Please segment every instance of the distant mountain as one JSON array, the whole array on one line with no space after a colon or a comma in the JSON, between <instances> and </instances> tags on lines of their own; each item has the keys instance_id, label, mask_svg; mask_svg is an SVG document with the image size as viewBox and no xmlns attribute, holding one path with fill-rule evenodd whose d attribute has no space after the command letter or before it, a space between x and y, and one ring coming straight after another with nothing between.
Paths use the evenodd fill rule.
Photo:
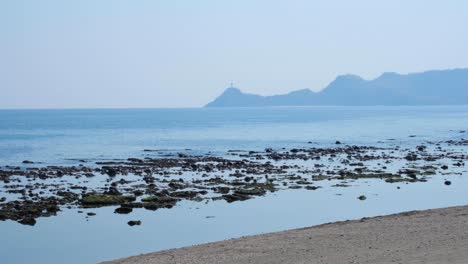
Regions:
<instances>
[{"instance_id":1,"label":"distant mountain","mask_svg":"<svg viewBox=\"0 0 468 264\"><path fill-rule=\"evenodd\" d=\"M265 96L244 93L239 89L232 87L227 89L213 101L206 105L206 107L249 107L272 106L294 106L317 105L443 105L468 104L468 69L455 69L453 70L441 70L403 75L395 73L385 73L373 80L365 80L358 76L352 75L339 76L324 89L319 92L314 92L308 89L300 90L281 95Z\"/></svg>"}]
</instances>

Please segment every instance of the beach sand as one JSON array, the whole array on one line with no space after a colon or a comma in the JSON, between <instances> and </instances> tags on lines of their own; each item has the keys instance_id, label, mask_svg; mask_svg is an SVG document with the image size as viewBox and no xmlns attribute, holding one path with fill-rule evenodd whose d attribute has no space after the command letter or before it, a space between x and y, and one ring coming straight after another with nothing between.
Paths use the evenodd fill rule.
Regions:
<instances>
[{"instance_id":1,"label":"beach sand","mask_svg":"<svg viewBox=\"0 0 468 264\"><path fill-rule=\"evenodd\" d=\"M464 264L468 263L468 206L420 211L414 211L392 215L326 224L313 227L246 237L218 242L146 254L103 263L122 264L138 263L145 264L163 264L176 263L180 264L219 263L230 263L235 264L250 263L254 264L265 263L328 263L338 264L343 263L402 263L406 264L421 263L438 264L447 263Z\"/></svg>"}]
</instances>

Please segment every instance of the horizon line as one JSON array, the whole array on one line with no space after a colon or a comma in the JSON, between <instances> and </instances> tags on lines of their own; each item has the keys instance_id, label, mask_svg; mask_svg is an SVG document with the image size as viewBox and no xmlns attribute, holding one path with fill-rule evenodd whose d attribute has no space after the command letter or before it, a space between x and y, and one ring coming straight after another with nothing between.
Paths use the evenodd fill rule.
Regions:
<instances>
[{"instance_id":1,"label":"horizon line","mask_svg":"<svg viewBox=\"0 0 468 264\"><path fill-rule=\"evenodd\" d=\"M251 109L274 108L316 108L343 107L350 108L348 107L357 108L382 107L388 108L393 107L449 107L464 106L468 106L468 103L464 104L438 104L416 105L282 105L260 106L240 106L218 107L208 107L204 106L198 107L120 107L101 107L79 108L81 107L73 108L0 108L0 111L49 111L72 110L180 110L203 109Z\"/></svg>"}]
</instances>

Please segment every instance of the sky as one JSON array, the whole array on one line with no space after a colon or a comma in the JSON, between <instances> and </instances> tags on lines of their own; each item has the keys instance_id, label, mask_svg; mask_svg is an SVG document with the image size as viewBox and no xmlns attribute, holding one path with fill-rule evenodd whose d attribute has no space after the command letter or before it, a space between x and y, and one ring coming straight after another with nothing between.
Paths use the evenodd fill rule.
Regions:
<instances>
[{"instance_id":1,"label":"sky","mask_svg":"<svg viewBox=\"0 0 468 264\"><path fill-rule=\"evenodd\" d=\"M321 1L307 0L224 0L126 0L0 0L0 108L132 108L161 107L200 107L212 100L234 81L235 86L246 92L265 95L280 94L304 88L319 91L341 74L355 74L367 79L374 79L384 72L408 73L436 69L468 68L468 1L456 0L354 0L326 0Z\"/></svg>"}]
</instances>

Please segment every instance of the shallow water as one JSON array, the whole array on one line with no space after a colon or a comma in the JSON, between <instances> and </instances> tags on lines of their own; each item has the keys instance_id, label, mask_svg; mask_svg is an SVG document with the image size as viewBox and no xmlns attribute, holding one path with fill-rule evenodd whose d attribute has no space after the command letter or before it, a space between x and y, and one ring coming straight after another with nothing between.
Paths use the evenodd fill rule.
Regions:
<instances>
[{"instance_id":1,"label":"shallow water","mask_svg":"<svg viewBox=\"0 0 468 264\"><path fill-rule=\"evenodd\" d=\"M223 154L230 149L258 150L270 147L333 146L336 139L348 144L413 147L422 142L462 138L468 122L468 106L435 107L298 107L230 109L152 109L130 110L17 110L0 111L0 166L21 164L23 160L42 162L41 166L51 164L78 164L77 159L96 160L147 156L155 154L143 152L143 149L159 149L168 152L189 152L201 154L210 152ZM360 180L353 182L351 187L330 187L335 181L320 181L315 184L324 187L315 191L299 190L284 190L246 201L228 204L224 200L206 203L184 202L171 209L152 211L137 209L129 215L113 214L115 207L88 209L80 215L78 209L62 210L56 217L40 218L34 227L24 226L11 221L0 222L0 263L92 263L142 253L248 235L309 226L327 222L393 213L417 209L424 209L468 204L466 170L461 168L462 175L436 175L426 183L386 183L380 180ZM128 227L127 220L142 220L142 226ZM85 218L85 212L97 212L96 216ZM362 201L355 198L364 193L368 200ZM452 185L447 186L443 184L445 178L450 178Z\"/></svg>"},{"instance_id":2,"label":"shallow water","mask_svg":"<svg viewBox=\"0 0 468 264\"><path fill-rule=\"evenodd\" d=\"M425 183L395 185L378 181L359 181L354 187L336 188L323 188L315 191L297 190L287 190L243 202L228 204L223 201L211 202L207 204L192 202L186 202L172 209L164 209L153 212L139 208L129 215L113 215L114 207L84 210L98 213L86 222L84 214L78 214L76 210L65 210L56 217L40 218L34 227L20 225L9 220L0 224L2 245L0 252L3 263L29 263L34 260L38 263L90 263L159 250L196 244L249 235L304 227L328 222L394 213L418 209L425 209L468 204L466 193L468 178L461 176L453 176L451 186L445 186L441 178ZM142 225L137 227L129 227L126 222L135 219L142 220ZM355 198L363 193L369 198L363 202Z\"/></svg>"}]
</instances>

